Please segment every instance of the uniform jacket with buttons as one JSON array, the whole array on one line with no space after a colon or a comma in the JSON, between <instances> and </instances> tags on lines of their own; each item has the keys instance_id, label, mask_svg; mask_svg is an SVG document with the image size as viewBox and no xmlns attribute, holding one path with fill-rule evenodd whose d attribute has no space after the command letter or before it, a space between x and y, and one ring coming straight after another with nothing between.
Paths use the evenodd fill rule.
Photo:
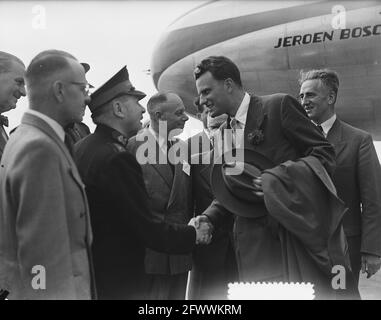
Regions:
<instances>
[{"instance_id":1,"label":"uniform jacket with buttons","mask_svg":"<svg viewBox=\"0 0 381 320\"><path fill-rule=\"evenodd\" d=\"M133 155L126 150L127 138L117 131L105 125L98 125L94 133L86 137L75 145L75 159L84 182L89 201L94 238L92 249L94 260L95 275L99 299L143 299L147 294L146 282L144 267L145 247L175 254L190 253L194 248L196 234L194 228L186 225L171 225L164 222L155 220L150 210L147 192L143 180L141 167Z\"/></svg>"}]
</instances>

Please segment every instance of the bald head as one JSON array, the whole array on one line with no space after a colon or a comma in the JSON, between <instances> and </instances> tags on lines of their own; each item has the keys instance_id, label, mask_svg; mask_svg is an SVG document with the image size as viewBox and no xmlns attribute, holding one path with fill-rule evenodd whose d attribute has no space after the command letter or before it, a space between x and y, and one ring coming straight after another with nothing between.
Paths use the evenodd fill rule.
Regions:
<instances>
[{"instance_id":1,"label":"bald head","mask_svg":"<svg viewBox=\"0 0 381 320\"><path fill-rule=\"evenodd\" d=\"M185 108L182 100L177 94L169 92L164 93L158 93L152 96L149 100L147 104L147 109L151 119L152 128L158 132L159 128L159 121L165 121L167 126L167 131L169 134L172 130L176 130L177 134L181 133L184 127L185 123L189 118L185 113Z\"/></svg>"},{"instance_id":2,"label":"bald head","mask_svg":"<svg viewBox=\"0 0 381 320\"><path fill-rule=\"evenodd\" d=\"M183 104L182 100L177 94L169 92L162 93L158 93L154 94L149 100L147 104L147 109L150 116L156 114L154 113L158 111L163 112L167 111L172 108L176 105L181 104Z\"/></svg>"},{"instance_id":3,"label":"bald head","mask_svg":"<svg viewBox=\"0 0 381 320\"><path fill-rule=\"evenodd\" d=\"M70 66L69 60L73 60L78 61L75 57L68 53L63 51L55 50L47 50L40 53L33 58L26 71L26 78L28 87L34 87L42 83L44 83L52 77L57 77L61 73L67 70Z\"/></svg>"},{"instance_id":4,"label":"bald head","mask_svg":"<svg viewBox=\"0 0 381 320\"><path fill-rule=\"evenodd\" d=\"M25 66L23 62L17 57L11 54L1 51L0 52L0 74L3 73L11 71L14 63L19 64L25 68Z\"/></svg>"},{"instance_id":5,"label":"bald head","mask_svg":"<svg viewBox=\"0 0 381 320\"><path fill-rule=\"evenodd\" d=\"M68 123L78 122L82 121L83 114L86 106L90 100L87 89L87 81L85 75L85 67L72 55L64 51L56 50L48 50L40 53L35 57L32 60L26 71L26 80L30 104L30 108L44 113L56 120L64 126Z\"/></svg>"}]
</instances>

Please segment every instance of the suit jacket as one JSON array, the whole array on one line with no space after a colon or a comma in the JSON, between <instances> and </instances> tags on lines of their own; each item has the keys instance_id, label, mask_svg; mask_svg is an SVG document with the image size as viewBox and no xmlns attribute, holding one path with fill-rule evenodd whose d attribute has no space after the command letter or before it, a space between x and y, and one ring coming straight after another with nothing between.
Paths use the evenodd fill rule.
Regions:
<instances>
[{"instance_id":1,"label":"suit jacket","mask_svg":"<svg viewBox=\"0 0 381 320\"><path fill-rule=\"evenodd\" d=\"M150 210L157 220L162 221L186 225L192 217L191 188L191 181L190 176L183 171L183 164L179 163L174 166L174 175L169 164L161 164L157 161L151 165L150 163L142 164L143 177L148 193ZM172 255L156 252L147 247L145 259L145 268L147 273L152 274L164 274L169 275L187 272L191 269L192 262L191 255ZM140 146L144 148L143 143L151 153L156 150L156 156L166 160L166 155L163 154L154 138L148 129L145 129L129 140L128 147L129 151L133 154L139 156L137 153ZM182 141L178 140L178 146L182 145L185 151L188 146ZM145 143L143 137L151 137Z\"/></svg>"},{"instance_id":2,"label":"suit jacket","mask_svg":"<svg viewBox=\"0 0 381 320\"><path fill-rule=\"evenodd\" d=\"M212 240L210 244L197 246L193 254L193 266L190 277L188 289L188 297L193 300L214 299L226 299L227 295L228 283L238 281L237 269L234 255L232 234L233 216L231 216L222 227L218 228L214 231ZM210 205L214 198L211 188L210 180L213 152L204 152L206 153L193 155L190 161L191 163L192 191L194 210L194 215L197 216L203 213L206 208ZM193 164L194 158L198 158L198 164Z\"/></svg>"},{"instance_id":3,"label":"suit jacket","mask_svg":"<svg viewBox=\"0 0 381 320\"><path fill-rule=\"evenodd\" d=\"M337 167L333 176L333 180L337 189L338 195L345 203L349 210L344 217L344 229L347 236L354 236L361 235L361 252L373 254L381 256L381 170L379 161L373 143L371 135L359 129L353 127L338 119L337 118L327 136L328 141L334 145L336 154Z\"/></svg>"},{"instance_id":4,"label":"suit jacket","mask_svg":"<svg viewBox=\"0 0 381 320\"><path fill-rule=\"evenodd\" d=\"M254 150L264 155L277 165L289 160L293 161L306 156L315 156L330 174L334 170L335 163L334 150L317 128L312 124L302 107L293 97L285 94L274 94L260 97L252 95L250 101L244 133L244 147ZM267 281L282 279L282 271L281 250L278 236L273 235L270 227L272 222L265 217L256 219L239 217L237 216L235 222L234 233L237 261L240 278L245 281ZM214 224L217 224L230 214L215 199L212 204L207 210L206 214ZM253 143L248 136L255 130L262 130L265 139L257 144ZM221 128L227 128L228 121Z\"/></svg>"},{"instance_id":5,"label":"suit jacket","mask_svg":"<svg viewBox=\"0 0 381 320\"><path fill-rule=\"evenodd\" d=\"M213 148L210 139L204 130L189 138L186 142L188 145L188 155L191 160L192 155L199 154L203 154L207 152L210 152Z\"/></svg>"},{"instance_id":6,"label":"suit jacket","mask_svg":"<svg viewBox=\"0 0 381 320\"><path fill-rule=\"evenodd\" d=\"M147 292L145 280L144 265L145 247L149 247L166 252L177 253L187 253L192 251L195 245L195 232L193 227L167 224L155 221L148 206L148 195L145 188L141 168L133 155L126 151L127 139L115 130L100 124L93 133L76 144L75 158L81 175L84 181L88 195L94 235L93 251L96 282L100 299L143 299Z\"/></svg>"},{"instance_id":7,"label":"suit jacket","mask_svg":"<svg viewBox=\"0 0 381 320\"><path fill-rule=\"evenodd\" d=\"M31 114L25 114L22 119L22 123L11 137L5 149L1 163L0 176L1 189L0 194L1 211L0 216L0 286L8 290L11 298L20 299L89 299L95 295L94 288L92 293L93 275L90 248L92 237L87 200L83 184L73 160L64 144L49 125L41 119ZM46 269L46 290L34 290L31 285L34 275L31 269L38 264Z\"/></svg>"}]
</instances>

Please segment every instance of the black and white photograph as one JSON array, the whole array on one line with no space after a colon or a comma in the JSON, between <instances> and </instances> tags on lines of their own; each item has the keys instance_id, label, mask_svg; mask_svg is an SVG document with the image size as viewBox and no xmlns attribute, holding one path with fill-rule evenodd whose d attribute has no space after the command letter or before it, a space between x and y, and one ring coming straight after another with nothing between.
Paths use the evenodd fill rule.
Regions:
<instances>
[{"instance_id":1,"label":"black and white photograph","mask_svg":"<svg viewBox=\"0 0 381 320\"><path fill-rule=\"evenodd\" d=\"M0 1L0 300L139 300L132 310L139 316L244 315L247 301L270 300L381 300L381 1L358 1L298 0L293 1L225 0L115 0L44 0Z\"/></svg>"}]
</instances>

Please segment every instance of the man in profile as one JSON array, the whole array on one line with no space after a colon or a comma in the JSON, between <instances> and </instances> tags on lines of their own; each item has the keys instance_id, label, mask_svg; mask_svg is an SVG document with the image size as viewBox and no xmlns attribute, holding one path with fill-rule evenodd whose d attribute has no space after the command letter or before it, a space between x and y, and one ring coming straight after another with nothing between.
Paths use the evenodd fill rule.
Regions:
<instances>
[{"instance_id":1,"label":"man in profile","mask_svg":"<svg viewBox=\"0 0 381 320\"><path fill-rule=\"evenodd\" d=\"M11 136L5 148L1 163L0 176L0 286L10 292L10 299L90 299L96 297L90 248L92 236L87 200L83 184L66 143L64 128L69 123L82 121L83 114L86 106L90 101L84 67L69 53L56 50L48 50L40 53L32 60L26 71L26 80L30 109L26 111L18 128Z\"/></svg>"},{"instance_id":2,"label":"man in profile","mask_svg":"<svg viewBox=\"0 0 381 320\"><path fill-rule=\"evenodd\" d=\"M311 123L302 107L297 100L288 95L279 93L266 96L258 96L247 93L241 80L240 72L236 64L228 58L223 56L211 56L201 61L197 66L194 72L197 91L199 95L201 104L205 104L213 118L225 112L229 117L225 124L221 126L220 130L230 129L234 132L243 131L242 139L232 139L234 147L240 149L244 148L258 152L277 166L289 160L294 161L306 157L313 157L329 173L333 172L335 165L334 148L327 142L317 128ZM252 209L252 216L248 217L242 212L236 213L233 232L239 277L240 281L255 282L265 281L270 282L284 281L288 266L283 261L282 249L275 219L270 216L264 202L264 194L262 184L262 177L253 178L253 192L259 199L259 205ZM232 215L218 200L214 200L204 213L197 217L197 221L208 220L216 227Z\"/></svg>"}]
</instances>

